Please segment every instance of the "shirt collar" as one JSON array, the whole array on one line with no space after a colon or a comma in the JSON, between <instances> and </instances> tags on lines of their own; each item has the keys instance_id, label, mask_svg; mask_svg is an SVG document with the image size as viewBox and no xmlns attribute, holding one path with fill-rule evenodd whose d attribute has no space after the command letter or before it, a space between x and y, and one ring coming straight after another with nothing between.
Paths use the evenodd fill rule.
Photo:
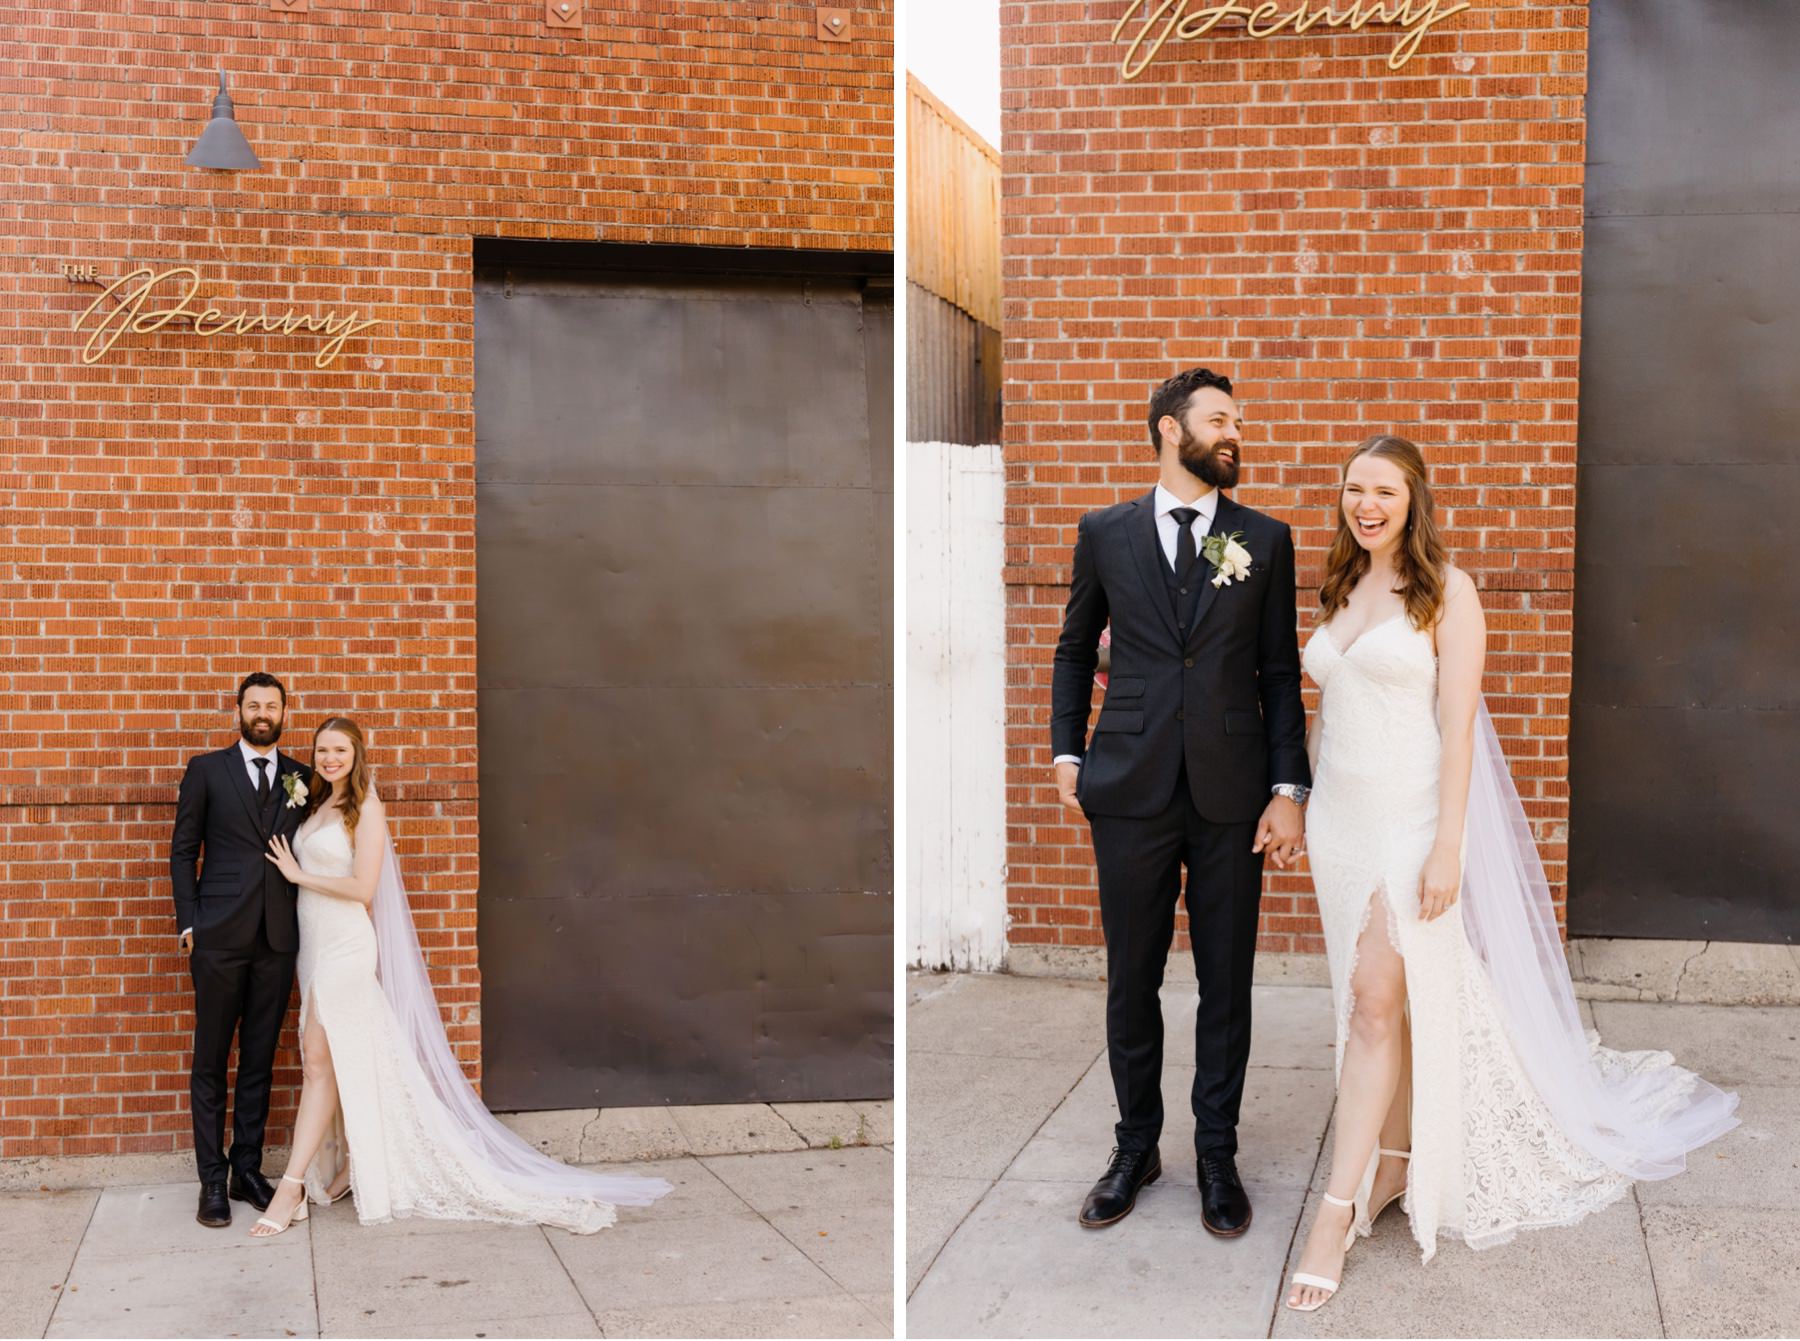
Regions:
<instances>
[{"instance_id":1,"label":"shirt collar","mask_svg":"<svg viewBox=\"0 0 1800 1341\"><path fill-rule=\"evenodd\" d=\"M1193 506L1209 527L1216 515L1220 491L1214 488L1190 505L1184 503L1159 482L1156 487L1154 500L1156 514L1159 519L1177 507Z\"/></svg>"},{"instance_id":2,"label":"shirt collar","mask_svg":"<svg viewBox=\"0 0 1800 1341\"><path fill-rule=\"evenodd\" d=\"M274 749L266 756L259 755L241 736L238 743L241 754L247 765L254 767L253 760L267 757L277 772L279 768L279 749ZM271 781L274 773L271 773Z\"/></svg>"}]
</instances>

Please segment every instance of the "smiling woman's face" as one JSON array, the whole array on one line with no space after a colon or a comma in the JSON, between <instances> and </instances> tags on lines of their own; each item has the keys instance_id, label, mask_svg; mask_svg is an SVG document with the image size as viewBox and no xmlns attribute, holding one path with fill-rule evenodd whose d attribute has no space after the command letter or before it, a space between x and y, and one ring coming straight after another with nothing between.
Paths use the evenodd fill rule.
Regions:
<instances>
[{"instance_id":1,"label":"smiling woman's face","mask_svg":"<svg viewBox=\"0 0 1800 1341\"><path fill-rule=\"evenodd\" d=\"M1402 541L1410 506L1410 492L1404 473L1398 465L1385 457L1365 453L1352 461L1347 471L1342 493L1343 515L1358 543L1373 554L1392 550Z\"/></svg>"},{"instance_id":2,"label":"smiling woman's face","mask_svg":"<svg viewBox=\"0 0 1800 1341\"><path fill-rule=\"evenodd\" d=\"M334 730L325 730L318 735L314 746L313 769L330 782L334 783L347 776L354 763L355 752L353 743L346 733Z\"/></svg>"}]
</instances>

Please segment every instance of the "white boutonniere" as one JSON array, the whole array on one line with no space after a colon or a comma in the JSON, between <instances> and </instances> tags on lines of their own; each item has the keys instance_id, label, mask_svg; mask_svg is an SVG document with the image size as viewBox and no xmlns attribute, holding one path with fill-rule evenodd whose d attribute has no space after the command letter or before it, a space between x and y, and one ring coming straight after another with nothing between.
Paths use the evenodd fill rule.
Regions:
<instances>
[{"instance_id":1,"label":"white boutonniere","mask_svg":"<svg viewBox=\"0 0 1800 1341\"><path fill-rule=\"evenodd\" d=\"M291 772L282 776L282 785L287 794L288 799L285 804L285 808L295 808L305 804L308 792L308 785L298 772Z\"/></svg>"},{"instance_id":2,"label":"white boutonniere","mask_svg":"<svg viewBox=\"0 0 1800 1341\"><path fill-rule=\"evenodd\" d=\"M1216 571L1210 585L1217 587L1228 585L1234 581L1241 581L1250 574L1253 556L1239 543L1242 532L1235 532L1228 535L1208 535L1202 539L1202 554Z\"/></svg>"}]
</instances>

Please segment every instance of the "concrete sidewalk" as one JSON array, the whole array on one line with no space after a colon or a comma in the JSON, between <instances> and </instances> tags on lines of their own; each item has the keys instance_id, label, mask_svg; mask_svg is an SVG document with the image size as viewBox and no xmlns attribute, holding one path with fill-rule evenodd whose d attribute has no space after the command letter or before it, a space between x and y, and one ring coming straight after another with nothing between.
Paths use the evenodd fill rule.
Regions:
<instances>
[{"instance_id":1,"label":"concrete sidewalk","mask_svg":"<svg viewBox=\"0 0 1800 1341\"><path fill-rule=\"evenodd\" d=\"M1742 1126L1694 1156L1683 1177L1638 1185L1632 1197L1574 1228L1526 1232L1509 1245L1477 1254L1448 1239L1426 1268L1400 1214L1392 1213L1350 1252L1342 1294L1311 1316L1280 1308L1284 1284L1322 1190L1333 1097L1330 992L1316 986L1258 986L1238 1163L1256 1208L1252 1229L1239 1240L1215 1240L1200 1225L1187 1091L1191 1077L1192 985L1166 988L1164 1173L1126 1221L1102 1231L1081 1230L1074 1218L1087 1188L1106 1164L1116 1112L1104 1055L1102 983L1002 976L913 974L908 980L907 1334L911 1337L1060 1336L1529 1336L1533 1337L1796 1336L1800 1321L1800 1008L1584 1001L1581 1008L1611 1047L1665 1047L1708 1079L1740 1093Z\"/></svg>"},{"instance_id":2,"label":"concrete sidewalk","mask_svg":"<svg viewBox=\"0 0 1800 1341\"><path fill-rule=\"evenodd\" d=\"M890 1336L893 1316L893 1167L891 1106L838 1104L783 1107L754 1106L753 1122L734 1109L673 1110L682 1143L698 1152L638 1162L581 1162L585 1167L665 1177L676 1190L649 1209L623 1210L615 1227L585 1237L547 1228L419 1220L363 1228L349 1202L311 1209L310 1220L270 1240L247 1238L257 1213L235 1202L231 1229L204 1229L193 1220L197 1186L189 1173L177 1181L0 1192L0 1337L307 1337ZM577 1114L515 1119L512 1124L560 1157L571 1157L566 1138L598 1125ZM754 1128L752 1153L703 1153L708 1145L742 1148ZM844 1125L875 1144L851 1145L836 1128ZM264 1170L278 1169L285 1152L270 1151Z\"/></svg>"}]
</instances>

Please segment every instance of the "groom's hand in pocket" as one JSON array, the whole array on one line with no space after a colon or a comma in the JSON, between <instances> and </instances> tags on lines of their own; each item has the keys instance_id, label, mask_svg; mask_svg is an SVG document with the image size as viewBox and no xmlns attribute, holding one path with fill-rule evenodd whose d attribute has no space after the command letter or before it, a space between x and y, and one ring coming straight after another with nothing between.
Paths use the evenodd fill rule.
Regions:
<instances>
[{"instance_id":1,"label":"groom's hand in pocket","mask_svg":"<svg viewBox=\"0 0 1800 1341\"><path fill-rule=\"evenodd\" d=\"M1066 761L1054 764L1054 775L1059 801L1065 807L1081 814L1081 806L1076 796L1076 792L1080 771L1080 763Z\"/></svg>"}]
</instances>

